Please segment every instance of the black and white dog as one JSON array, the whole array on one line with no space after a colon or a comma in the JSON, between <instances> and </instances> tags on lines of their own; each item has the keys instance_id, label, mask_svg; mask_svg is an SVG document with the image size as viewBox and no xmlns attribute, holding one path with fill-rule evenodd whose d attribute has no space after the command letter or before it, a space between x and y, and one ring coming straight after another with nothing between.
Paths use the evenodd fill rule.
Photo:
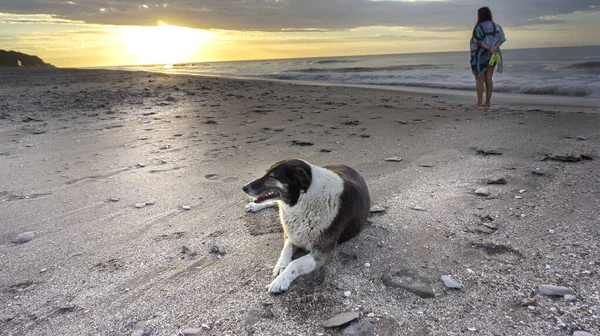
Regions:
<instances>
[{"instance_id":1,"label":"black and white dog","mask_svg":"<svg viewBox=\"0 0 600 336\"><path fill-rule=\"evenodd\" d=\"M319 167L299 159L289 159L278 162L268 169L264 176L244 186L243 191L255 198L254 202L247 204L246 209L250 212L256 212L268 207L277 205L284 232L284 246L273 272L274 280L267 286L270 293L282 293L288 289L292 281L301 275L308 274L331 260L335 256L338 245L358 235L365 226L370 208L370 199L367 186L363 178L352 168L342 165ZM309 254L292 261L292 256L297 248L306 250Z\"/></svg>"}]
</instances>

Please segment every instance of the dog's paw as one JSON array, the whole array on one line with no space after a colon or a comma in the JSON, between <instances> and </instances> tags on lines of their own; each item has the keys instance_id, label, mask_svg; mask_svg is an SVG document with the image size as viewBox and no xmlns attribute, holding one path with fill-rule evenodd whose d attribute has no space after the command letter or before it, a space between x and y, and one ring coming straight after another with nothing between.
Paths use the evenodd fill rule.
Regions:
<instances>
[{"instance_id":1,"label":"dog's paw","mask_svg":"<svg viewBox=\"0 0 600 336\"><path fill-rule=\"evenodd\" d=\"M264 208L259 204L253 202L249 202L245 207L246 211L252 213L258 212Z\"/></svg>"},{"instance_id":2,"label":"dog's paw","mask_svg":"<svg viewBox=\"0 0 600 336\"><path fill-rule=\"evenodd\" d=\"M286 263L280 260L280 262L279 260L275 266L274 266L272 274L273 278L276 278L279 274L283 273L289 264L290 263Z\"/></svg>"},{"instance_id":3,"label":"dog's paw","mask_svg":"<svg viewBox=\"0 0 600 336\"><path fill-rule=\"evenodd\" d=\"M280 274L279 276L268 285L266 286L267 288L269 293L274 294L279 294L284 292L288 290L291 283L291 280L284 274Z\"/></svg>"}]
</instances>

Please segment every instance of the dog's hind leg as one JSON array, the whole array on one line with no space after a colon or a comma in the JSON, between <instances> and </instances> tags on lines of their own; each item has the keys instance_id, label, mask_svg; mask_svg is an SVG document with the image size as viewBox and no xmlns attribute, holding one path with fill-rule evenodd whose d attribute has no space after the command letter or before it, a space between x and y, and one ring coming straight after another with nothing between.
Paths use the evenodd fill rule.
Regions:
<instances>
[{"instance_id":1,"label":"dog's hind leg","mask_svg":"<svg viewBox=\"0 0 600 336\"><path fill-rule=\"evenodd\" d=\"M275 294L284 292L288 290L291 283L298 277L312 272L326 263L335 256L335 249L327 252L314 251L302 257L291 262L285 270L274 280L267 287L269 292Z\"/></svg>"},{"instance_id":2,"label":"dog's hind leg","mask_svg":"<svg viewBox=\"0 0 600 336\"><path fill-rule=\"evenodd\" d=\"M292 243L289 239L285 239L284 246L282 250L279 258L273 270L273 277L276 277L286 269L291 262L293 254L294 254L297 248Z\"/></svg>"},{"instance_id":3,"label":"dog's hind leg","mask_svg":"<svg viewBox=\"0 0 600 336\"><path fill-rule=\"evenodd\" d=\"M274 207L278 205L278 201L274 200L269 200L271 201L266 201L262 203L256 203L252 202L248 203L245 207L246 211L254 213L269 207Z\"/></svg>"}]
</instances>

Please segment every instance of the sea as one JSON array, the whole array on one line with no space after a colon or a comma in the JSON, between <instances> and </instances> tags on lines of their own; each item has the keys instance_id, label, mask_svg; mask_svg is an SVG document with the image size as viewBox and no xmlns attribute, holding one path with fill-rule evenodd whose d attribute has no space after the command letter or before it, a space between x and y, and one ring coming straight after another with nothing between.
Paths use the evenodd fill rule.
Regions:
<instances>
[{"instance_id":1,"label":"sea","mask_svg":"<svg viewBox=\"0 0 600 336\"><path fill-rule=\"evenodd\" d=\"M216 62L206 62L115 67L122 70L138 70L174 74L199 75L278 80L297 82L344 84L378 86L390 86L471 91L475 90L475 82L470 68L468 51L452 52L332 57ZM563 96L600 99L600 46L587 46L585 47L565 47L503 50L504 64L504 72L494 74L494 91L518 94Z\"/></svg>"}]
</instances>

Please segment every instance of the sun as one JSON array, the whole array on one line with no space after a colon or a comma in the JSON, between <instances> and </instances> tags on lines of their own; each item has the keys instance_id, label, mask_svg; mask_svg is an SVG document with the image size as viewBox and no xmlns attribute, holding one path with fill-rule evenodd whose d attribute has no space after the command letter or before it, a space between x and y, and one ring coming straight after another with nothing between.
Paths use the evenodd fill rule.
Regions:
<instances>
[{"instance_id":1,"label":"sun","mask_svg":"<svg viewBox=\"0 0 600 336\"><path fill-rule=\"evenodd\" d=\"M127 58L131 59L132 62L138 64L170 64L194 61L203 61L199 57L206 53L207 43L213 38L213 34L208 31L168 25L160 22L158 26L145 27L133 26L124 28L121 34L121 39L126 49Z\"/></svg>"}]
</instances>

